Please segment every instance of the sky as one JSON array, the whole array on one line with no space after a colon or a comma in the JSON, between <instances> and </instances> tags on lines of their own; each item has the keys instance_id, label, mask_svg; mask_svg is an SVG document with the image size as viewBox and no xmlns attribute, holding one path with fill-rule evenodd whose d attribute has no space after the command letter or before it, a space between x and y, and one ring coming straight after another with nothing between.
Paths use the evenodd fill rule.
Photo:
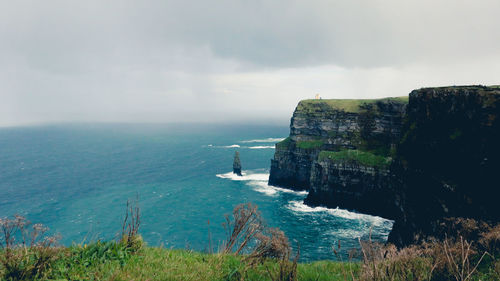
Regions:
<instances>
[{"instance_id":1,"label":"sky","mask_svg":"<svg viewBox=\"0 0 500 281\"><path fill-rule=\"evenodd\" d=\"M372 98L407 95L413 89L434 86L477 84L487 85L500 84L500 0L310 0L306 1L284 0L198 0L160 1L64 0L24 1L0 0L0 126L17 126L49 123L100 122L178 123L183 122L242 123L266 123L287 124L298 101L319 95L323 98Z\"/></svg>"}]
</instances>

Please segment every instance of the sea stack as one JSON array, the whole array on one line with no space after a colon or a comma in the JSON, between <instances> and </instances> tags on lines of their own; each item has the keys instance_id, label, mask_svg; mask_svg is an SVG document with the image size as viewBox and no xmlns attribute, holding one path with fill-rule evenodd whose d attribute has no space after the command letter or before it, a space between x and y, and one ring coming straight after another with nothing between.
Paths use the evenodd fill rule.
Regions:
<instances>
[{"instance_id":1,"label":"sea stack","mask_svg":"<svg viewBox=\"0 0 500 281\"><path fill-rule=\"evenodd\" d=\"M235 153L233 164L233 173L239 175L237 176L242 176L241 169L241 162L239 157L239 153L237 150Z\"/></svg>"}]
</instances>

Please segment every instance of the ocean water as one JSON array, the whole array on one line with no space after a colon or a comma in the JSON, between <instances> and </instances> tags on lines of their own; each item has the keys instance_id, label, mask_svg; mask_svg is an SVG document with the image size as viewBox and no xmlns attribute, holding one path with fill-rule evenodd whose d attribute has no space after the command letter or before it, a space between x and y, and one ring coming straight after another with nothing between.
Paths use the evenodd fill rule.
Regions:
<instances>
[{"instance_id":1,"label":"ocean water","mask_svg":"<svg viewBox=\"0 0 500 281\"><path fill-rule=\"evenodd\" d=\"M308 193L267 186L270 162L274 152L274 144L288 135L288 126L212 125L180 125L110 124L104 125L81 124L0 129L0 217L22 214L31 221L47 225L52 233L59 233L62 238L61 243L67 245L103 239L115 239L120 231L127 200L138 197L142 220L140 231L148 245L208 251L210 237L215 248L224 240L224 215L229 214L237 204L250 202L257 205L269 227L278 227L285 232L294 248L300 243L302 261L336 259L331 249L340 239L344 255L351 248L358 248L358 237L365 239L371 234L373 240L385 241L392 226L392 221L341 209L311 208L301 202ZM237 149L240 153L244 176L239 178L231 173L233 157Z\"/></svg>"}]
</instances>

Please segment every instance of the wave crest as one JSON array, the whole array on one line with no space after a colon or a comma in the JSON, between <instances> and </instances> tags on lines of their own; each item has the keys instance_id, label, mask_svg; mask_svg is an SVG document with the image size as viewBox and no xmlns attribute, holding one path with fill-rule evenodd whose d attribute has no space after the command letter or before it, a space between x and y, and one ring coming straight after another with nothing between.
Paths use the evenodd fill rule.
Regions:
<instances>
[{"instance_id":1,"label":"wave crest","mask_svg":"<svg viewBox=\"0 0 500 281\"><path fill-rule=\"evenodd\" d=\"M220 178L227 179L229 179L237 181L267 181L269 178L269 174L264 173L260 173L248 174L246 172L242 172L242 176L237 175L232 172L227 172L229 173L221 174L217 174L216 176Z\"/></svg>"},{"instance_id":2,"label":"wave crest","mask_svg":"<svg viewBox=\"0 0 500 281\"><path fill-rule=\"evenodd\" d=\"M377 216L375 216L353 212L343 209L338 208L332 209L324 207L312 207L307 205L300 201L291 201L287 207L291 210L296 212L309 213L321 212L325 212L334 216L346 219L363 221L371 224L375 226L380 226L386 223L393 223L393 221Z\"/></svg>"},{"instance_id":3,"label":"wave crest","mask_svg":"<svg viewBox=\"0 0 500 281\"><path fill-rule=\"evenodd\" d=\"M239 148L240 146L241 145L234 144L233 145L225 146L221 146L224 148Z\"/></svg>"},{"instance_id":4,"label":"wave crest","mask_svg":"<svg viewBox=\"0 0 500 281\"><path fill-rule=\"evenodd\" d=\"M269 196L274 196L278 194L278 192L287 193L303 196L307 195L309 193L306 191L297 191L268 185L267 183L269 178L269 173L253 173L244 171L240 177L232 172L221 174L215 175L220 178L233 180L236 181L248 181L247 185L251 186L255 191L263 193Z\"/></svg>"},{"instance_id":5,"label":"wave crest","mask_svg":"<svg viewBox=\"0 0 500 281\"><path fill-rule=\"evenodd\" d=\"M279 142L285 139L286 138L267 138L265 139L257 139L249 140L239 141L242 143L274 143Z\"/></svg>"}]
</instances>

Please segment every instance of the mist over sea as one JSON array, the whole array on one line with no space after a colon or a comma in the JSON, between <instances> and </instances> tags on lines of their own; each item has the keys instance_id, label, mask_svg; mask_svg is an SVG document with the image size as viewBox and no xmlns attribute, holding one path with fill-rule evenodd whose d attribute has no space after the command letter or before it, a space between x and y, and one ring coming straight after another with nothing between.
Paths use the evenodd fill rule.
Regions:
<instances>
[{"instance_id":1,"label":"mist over sea","mask_svg":"<svg viewBox=\"0 0 500 281\"><path fill-rule=\"evenodd\" d=\"M270 162L274 152L274 144L287 136L288 126L238 125L170 125L111 124L103 125L81 124L0 129L0 217L21 214L27 217L30 221L47 225L52 233L61 233L63 244L113 239L119 233L127 199L138 197L142 215L141 234L149 245L170 248L188 248L201 251L208 250L210 232L215 248L225 238L222 223L236 204L250 202L257 204L268 226L281 228L289 238L294 248L300 243L302 261L336 259L330 247L341 239L343 251L358 247L357 237L367 238L372 228L372 239L384 242L392 226L392 221L339 209L311 208L301 203L308 193L267 186ZM231 173L233 157L237 149L240 153L244 176L239 178Z\"/></svg>"}]
</instances>

